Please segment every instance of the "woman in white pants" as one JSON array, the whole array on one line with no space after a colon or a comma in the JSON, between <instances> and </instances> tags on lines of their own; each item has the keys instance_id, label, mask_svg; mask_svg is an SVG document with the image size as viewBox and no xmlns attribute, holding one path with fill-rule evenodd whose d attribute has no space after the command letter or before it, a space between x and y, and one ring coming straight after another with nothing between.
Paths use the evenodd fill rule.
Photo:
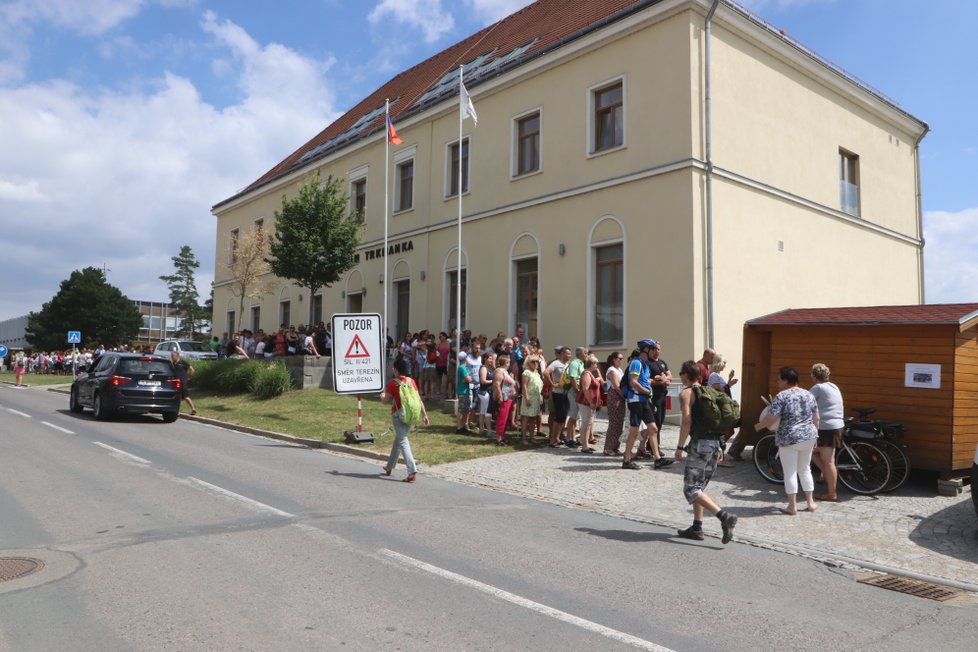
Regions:
<instances>
[{"instance_id":1,"label":"woman in white pants","mask_svg":"<svg viewBox=\"0 0 978 652\"><path fill-rule=\"evenodd\" d=\"M787 508L778 508L781 513L794 516L797 512L796 504L799 478L806 498L807 510L813 512L817 507L813 497L814 481L810 466L813 449L818 437L818 427L819 421L817 403L810 392L797 386L800 378L793 367L781 367L778 384L781 390L773 400L768 410L768 416L754 426L756 430L767 429L780 417L780 421L775 438L783 471L788 503Z\"/></svg>"}]
</instances>

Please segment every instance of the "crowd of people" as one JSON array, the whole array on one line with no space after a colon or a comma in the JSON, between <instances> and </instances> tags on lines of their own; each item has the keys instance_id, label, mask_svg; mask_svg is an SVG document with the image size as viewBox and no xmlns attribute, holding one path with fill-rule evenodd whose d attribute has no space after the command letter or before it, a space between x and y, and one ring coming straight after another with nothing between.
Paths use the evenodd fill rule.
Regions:
<instances>
[{"instance_id":1,"label":"crowd of people","mask_svg":"<svg viewBox=\"0 0 978 652\"><path fill-rule=\"evenodd\" d=\"M332 355L332 337L331 324L320 321L317 325L306 326L301 324L299 326L282 324L275 333L268 333L259 328L255 333L249 329L243 329L230 335L225 331L220 338L215 334L210 341L210 348L218 354L218 358L265 359L301 355L319 357Z\"/></svg>"}]
</instances>

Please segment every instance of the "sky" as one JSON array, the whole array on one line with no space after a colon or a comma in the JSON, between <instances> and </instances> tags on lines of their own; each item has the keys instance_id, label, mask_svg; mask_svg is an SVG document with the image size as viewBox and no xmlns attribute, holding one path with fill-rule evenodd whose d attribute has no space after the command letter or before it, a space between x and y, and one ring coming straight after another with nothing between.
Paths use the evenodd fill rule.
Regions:
<instances>
[{"instance_id":1,"label":"sky","mask_svg":"<svg viewBox=\"0 0 978 652\"><path fill-rule=\"evenodd\" d=\"M0 320L21 316L49 301L72 271L91 266L105 269L108 281L132 299L166 301L169 294L159 275L173 273L172 257L189 244L201 264L196 284L204 301L214 276L215 224L210 208L245 187L394 75L527 4L525 0L171 0L0 0ZM925 290L927 303L978 301L978 164L978 136L974 127L978 97L978 1L949 0L749 0L741 3L795 39L878 90L932 128L921 146L925 244Z\"/></svg>"}]
</instances>

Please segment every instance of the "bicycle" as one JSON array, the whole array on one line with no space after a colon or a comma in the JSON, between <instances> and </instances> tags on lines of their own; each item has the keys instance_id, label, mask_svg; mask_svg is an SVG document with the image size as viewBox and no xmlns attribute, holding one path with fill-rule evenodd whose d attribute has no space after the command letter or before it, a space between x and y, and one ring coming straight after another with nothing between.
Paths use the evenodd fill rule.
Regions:
<instances>
[{"instance_id":1,"label":"bicycle","mask_svg":"<svg viewBox=\"0 0 978 652\"><path fill-rule=\"evenodd\" d=\"M893 473L893 467L887 454L873 442L866 441L860 436L865 430L854 432L852 427L847 427L843 439L843 445L836 453L836 465L840 482L856 494L869 495L881 492L890 484ZM773 483L783 483L783 474L774 432L764 436L755 444L753 457L755 466L762 477ZM853 420L852 424L861 423Z\"/></svg>"},{"instance_id":2,"label":"bicycle","mask_svg":"<svg viewBox=\"0 0 978 652\"><path fill-rule=\"evenodd\" d=\"M885 422L878 420L872 420L868 417L876 412L876 408L856 408L859 418L850 417L846 419L846 427L853 437L871 441L871 443L882 450L891 463L892 473L890 480L882 490L885 494L902 486L908 480L911 469L911 462L905 450L907 446L898 440L902 435L904 430L902 424L897 422Z\"/></svg>"}]
</instances>

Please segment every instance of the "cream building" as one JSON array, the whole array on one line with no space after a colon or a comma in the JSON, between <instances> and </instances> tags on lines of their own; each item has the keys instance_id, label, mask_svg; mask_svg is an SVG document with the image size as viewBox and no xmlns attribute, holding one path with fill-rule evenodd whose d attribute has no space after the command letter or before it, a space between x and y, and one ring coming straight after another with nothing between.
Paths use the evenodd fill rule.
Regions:
<instances>
[{"instance_id":1,"label":"cream building","mask_svg":"<svg viewBox=\"0 0 978 652\"><path fill-rule=\"evenodd\" d=\"M787 308L922 303L923 246L919 192L919 144L928 126L879 93L728 0L605 1L541 0L395 77L242 192L216 205L215 330L229 330L239 304L230 291L225 261L233 254L233 238L257 223L273 230L274 210L312 173L344 177L354 207L363 207L366 222L358 263L340 282L314 299L324 320L336 312L385 312L394 339L407 330L442 330L454 325L457 251L458 71L460 64L480 120L464 122L462 212L463 327L491 335L523 324L545 344L588 345L601 357L614 350L631 350L640 337L659 339L673 368L713 344L739 369L744 321ZM274 330L280 322L305 323L310 298L285 280L274 291L246 308L244 326ZM384 257L385 97L403 145L390 146L389 247ZM386 261L388 308L383 306Z\"/></svg>"}]
</instances>

